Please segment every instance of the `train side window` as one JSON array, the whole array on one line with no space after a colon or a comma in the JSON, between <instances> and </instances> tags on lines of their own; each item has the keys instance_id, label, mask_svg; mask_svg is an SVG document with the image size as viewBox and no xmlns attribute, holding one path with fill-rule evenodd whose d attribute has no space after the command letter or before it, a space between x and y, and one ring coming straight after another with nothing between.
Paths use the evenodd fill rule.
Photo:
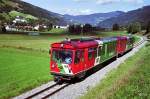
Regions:
<instances>
[{"instance_id":1,"label":"train side window","mask_svg":"<svg viewBox=\"0 0 150 99\"><path fill-rule=\"evenodd\" d=\"M81 57L80 57L82 62L84 62L84 52L85 51L81 50Z\"/></svg>"},{"instance_id":2,"label":"train side window","mask_svg":"<svg viewBox=\"0 0 150 99\"><path fill-rule=\"evenodd\" d=\"M109 42L107 48L107 53L111 52L111 48L110 48L111 46L111 42Z\"/></svg>"},{"instance_id":3,"label":"train side window","mask_svg":"<svg viewBox=\"0 0 150 99\"><path fill-rule=\"evenodd\" d=\"M101 51L100 55L103 56L104 56L105 52L105 45L103 45L101 49Z\"/></svg>"},{"instance_id":4,"label":"train side window","mask_svg":"<svg viewBox=\"0 0 150 99\"><path fill-rule=\"evenodd\" d=\"M78 64L81 60L83 63L84 59L84 52L81 50L77 50L75 53L75 64Z\"/></svg>"},{"instance_id":5,"label":"train side window","mask_svg":"<svg viewBox=\"0 0 150 99\"><path fill-rule=\"evenodd\" d=\"M96 57L97 55L97 48L89 48L88 51L88 59L91 59Z\"/></svg>"},{"instance_id":6,"label":"train side window","mask_svg":"<svg viewBox=\"0 0 150 99\"><path fill-rule=\"evenodd\" d=\"M108 50L108 44L106 44L104 50L105 48L105 56L107 56Z\"/></svg>"},{"instance_id":7,"label":"train side window","mask_svg":"<svg viewBox=\"0 0 150 99\"><path fill-rule=\"evenodd\" d=\"M113 49L114 45L113 47L114 42L111 42L108 49L109 49L109 52L113 52L113 51L114 47Z\"/></svg>"},{"instance_id":8,"label":"train side window","mask_svg":"<svg viewBox=\"0 0 150 99\"><path fill-rule=\"evenodd\" d=\"M93 55L94 53L93 57L96 58L97 56L97 50L99 49L95 48L94 49Z\"/></svg>"},{"instance_id":9,"label":"train side window","mask_svg":"<svg viewBox=\"0 0 150 99\"><path fill-rule=\"evenodd\" d=\"M98 48L98 56L101 56L101 52L102 48L100 45Z\"/></svg>"}]
</instances>

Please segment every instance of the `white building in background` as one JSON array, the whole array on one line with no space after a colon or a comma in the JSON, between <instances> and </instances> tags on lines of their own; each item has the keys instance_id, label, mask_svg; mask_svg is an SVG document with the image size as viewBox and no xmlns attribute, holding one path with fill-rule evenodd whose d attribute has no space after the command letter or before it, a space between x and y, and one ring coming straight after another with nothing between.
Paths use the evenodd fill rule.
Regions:
<instances>
[{"instance_id":1,"label":"white building in background","mask_svg":"<svg viewBox=\"0 0 150 99\"><path fill-rule=\"evenodd\" d=\"M55 25L52 27L55 28L66 29L70 26L69 25L65 26L61 26Z\"/></svg>"},{"instance_id":2,"label":"white building in background","mask_svg":"<svg viewBox=\"0 0 150 99\"><path fill-rule=\"evenodd\" d=\"M45 29L49 28L45 25L44 24L40 25L39 24L35 26L34 29L34 30L38 31L40 27L41 28Z\"/></svg>"},{"instance_id":3,"label":"white building in background","mask_svg":"<svg viewBox=\"0 0 150 99\"><path fill-rule=\"evenodd\" d=\"M34 30L38 31L40 26L41 25L36 25L34 28Z\"/></svg>"},{"instance_id":4,"label":"white building in background","mask_svg":"<svg viewBox=\"0 0 150 99\"><path fill-rule=\"evenodd\" d=\"M10 31L11 29L9 25L6 25L5 27L7 31Z\"/></svg>"},{"instance_id":5,"label":"white building in background","mask_svg":"<svg viewBox=\"0 0 150 99\"><path fill-rule=\"evenodd\" d=\"M15 16L17 17L13 20L13 23L26 23L28 21L23 18L24 17L19 16Z\"/></svg>"}]
</instances>

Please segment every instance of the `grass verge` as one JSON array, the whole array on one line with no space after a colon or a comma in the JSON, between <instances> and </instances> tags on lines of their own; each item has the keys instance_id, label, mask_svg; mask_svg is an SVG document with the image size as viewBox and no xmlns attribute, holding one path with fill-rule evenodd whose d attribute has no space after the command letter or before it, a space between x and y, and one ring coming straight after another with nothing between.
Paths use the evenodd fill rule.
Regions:
<instances>
[{"instance_id":1,"label":"grass verge","mask_svg":"<svg viewBox=\"0 0 150 99\"><path fill-rule=\"evenodd\" d=\"M150 98L150 76L149 78L150 72L149 73L150 67L150 60L149 62L150 56L150 50L149 52L150 47L150 43L149 43L137 53L133 56L128 59L116 69L112 70L111 72L107 74L106 78L105 78L97 85L93 88L88 91L85 96L79 97L82 99L120 99L143 99L141 98L146 99Z\"/></svg>"}]
</instances>

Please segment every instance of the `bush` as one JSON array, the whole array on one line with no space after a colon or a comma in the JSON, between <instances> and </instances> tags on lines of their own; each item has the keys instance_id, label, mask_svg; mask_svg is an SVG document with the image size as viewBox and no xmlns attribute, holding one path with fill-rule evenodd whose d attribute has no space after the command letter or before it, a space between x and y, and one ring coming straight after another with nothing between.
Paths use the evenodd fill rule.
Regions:
<instances>
[{"instance_id":1,"label":"bush","mask_svg":"<svg viewBox=\"0 0 150 99\"><path fill-rule=\"evenodd\" d=\"M114 26L112 27L113 31L115 31L119 30L119 25L116 23L112 25Z\"/></svg>"},{"instance_id":2,"label":"bush","mask_svg":"<svg viewBox=\"0 0 150 99\"><path fill-rule=\"evenodd\" d=\"M147 35L150 31L150 21L149 21L146 27L146 33Z\"/></svg>"},{"instance_id":3,"label":"bush","mask_svg":"<svg viewBox=\"0 0 150 99\"><path fill-rule=\"evenodd\" d=\"M2 24L1 19L0 22L0 31L1 33Z\"/></svg>"},{"instance_id":4,"label":"bush","mask_svg":"<svg viewBox=\"0 0 150 99\"><path fill-rule=\"evenodd\" d=\"M77 34L80 34L82 32L82 28L81 25L70 25L69 28L69 32L75 34L73 33Z\"/></svg>"},{"instance_id":5,"label":"bush","mask_svg":"<svg viewBox=\"0 0 150 99\"><path fill-rule=\"evenodd\" d=\"M89 24L85 24L83 27L83 32L86 33L87 32L91 32L92 30L92 25Z\"/></svg>"}]
</instances>

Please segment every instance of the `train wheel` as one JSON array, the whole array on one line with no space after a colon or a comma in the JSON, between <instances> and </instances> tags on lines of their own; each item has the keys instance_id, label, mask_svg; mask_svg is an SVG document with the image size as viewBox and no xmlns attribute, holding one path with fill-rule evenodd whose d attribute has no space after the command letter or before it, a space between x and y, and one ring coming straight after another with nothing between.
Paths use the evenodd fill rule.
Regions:
<instances>
[{"instance_id":1,"label":"train wheel","mask_svg":"<svg viewBox=\"0 0 150 99\"><path fill-rule=\"evenodd\" d=\"M117 52L116 57L117 58L119 58L119 54Z\"/></svg>"},{"instance_id":2,"label":"train wheel","mask_svg":"<svg viewBox=\"0 0 150 99\"><path fill-rule=\"evenodd\" d=\"M63 79L60 77L55 76L54 78L54 82L59 83L57 84L62 84L63 83Z\"/></svg>"},{"instance_id":3,"label":"train wheel","mask_svg":"<svg viewBox=\"0 0 150 99\"><path fill-rule=\"evenodd\" d=\"M80 81L81 80L85 78L86 74L85 70L84 72L80 73L77 77Z\"/></svg>"}]
</instances>

